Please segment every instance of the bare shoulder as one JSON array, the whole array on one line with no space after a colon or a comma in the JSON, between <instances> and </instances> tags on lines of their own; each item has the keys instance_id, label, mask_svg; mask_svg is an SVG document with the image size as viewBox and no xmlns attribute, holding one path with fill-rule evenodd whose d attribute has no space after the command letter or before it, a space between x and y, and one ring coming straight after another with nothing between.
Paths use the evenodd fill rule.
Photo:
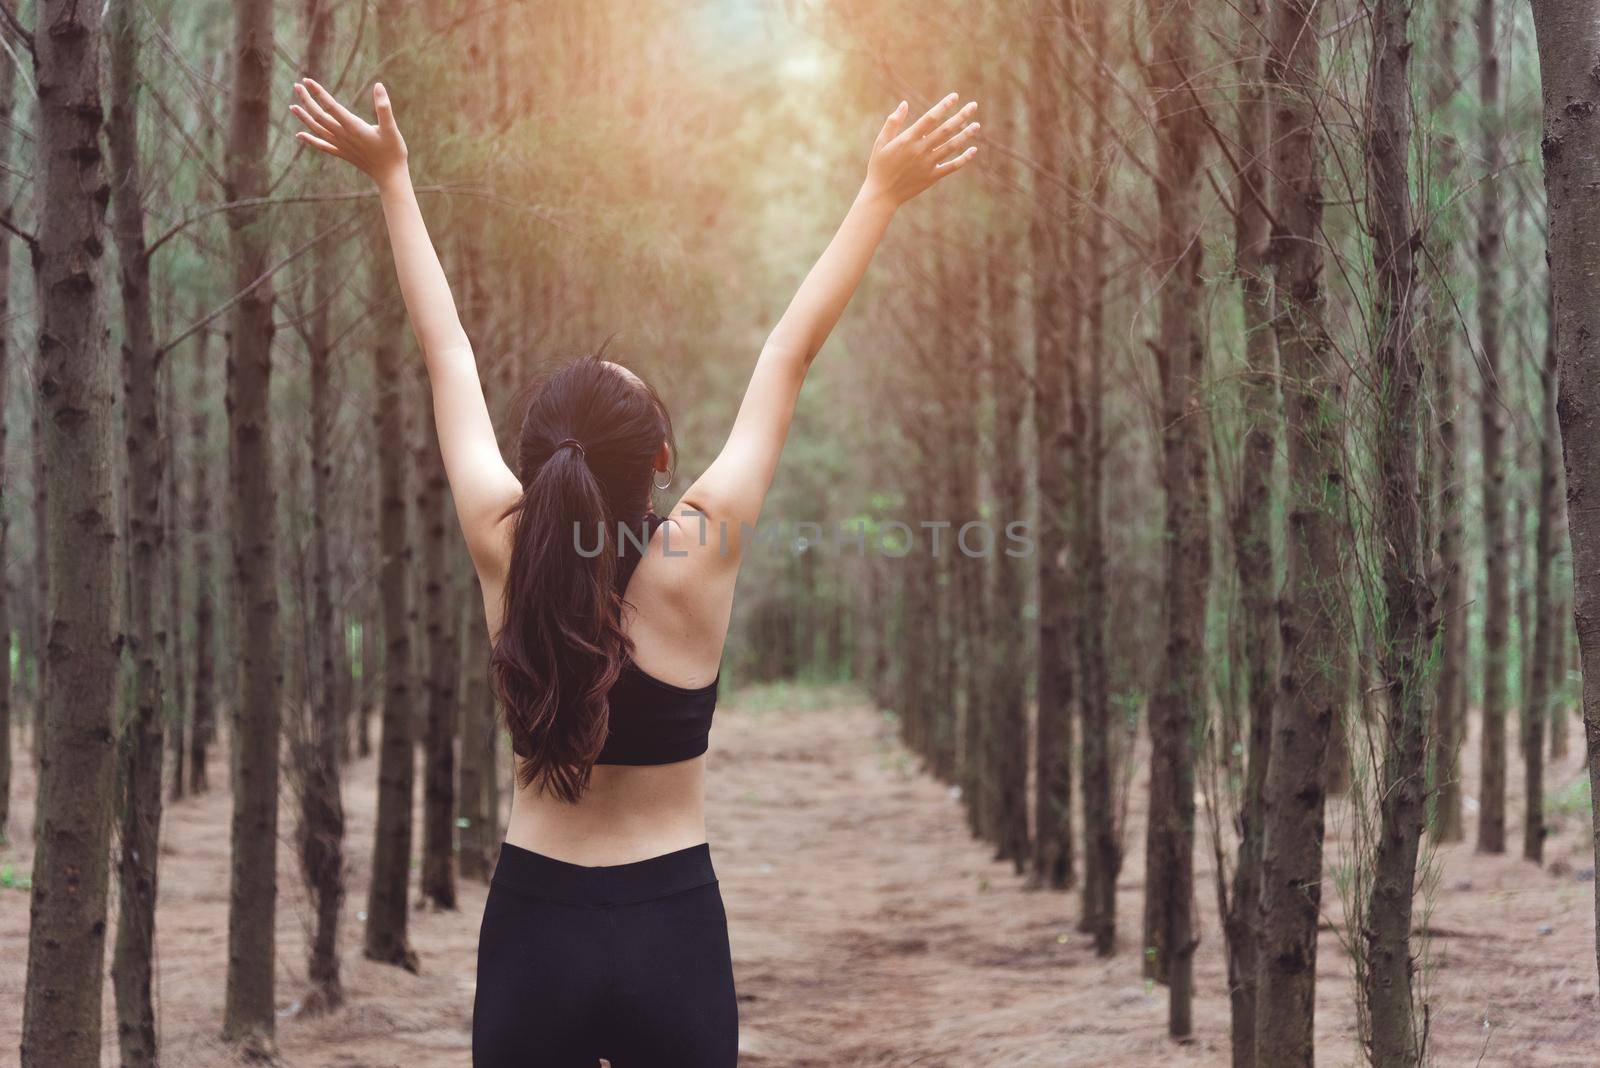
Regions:
<instances>
[{"instance_id":1,"label":"bare shoulder","mask_svg":"<svg viewBox=\"0 0 1600 1068\"><path fill-rule=\"evenodd\" d=\"M706 685L717 675L730 618L737 567L719 566L715 532L702 536L700 525L675 513L657 528L630 582L625 626L635 645L635 658L641 669L671 684L687 686Z\"/></svg>"}]
</instances>

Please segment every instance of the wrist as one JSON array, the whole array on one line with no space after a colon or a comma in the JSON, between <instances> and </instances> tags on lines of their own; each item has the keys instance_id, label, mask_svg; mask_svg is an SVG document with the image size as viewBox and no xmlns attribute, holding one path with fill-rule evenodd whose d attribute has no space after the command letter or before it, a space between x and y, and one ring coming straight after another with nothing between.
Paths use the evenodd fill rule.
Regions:
<instances>
[{"instance_id":1,"label":"wrist","mask_svg":"<svg viewBox=\"0 0 1600 1068\"><path fill-rule=\"evenodd\" d=\"M858 193L857 202L866 208L892 215L900 207L900 202L886 190L877 185L869 178L863 185Z\"/></svg>"},{"instance_id":2,"label":"wrist","mask_svg":"<svg viewBox=\"0 0 1600 1068\"><path fill-rule=\"evenodd\" d=\"M372 173L370 176L377 187L380 194L404 190L410 185L409 167L407 161L403 161L382 171Z\"/></svg>"}]
</instances>

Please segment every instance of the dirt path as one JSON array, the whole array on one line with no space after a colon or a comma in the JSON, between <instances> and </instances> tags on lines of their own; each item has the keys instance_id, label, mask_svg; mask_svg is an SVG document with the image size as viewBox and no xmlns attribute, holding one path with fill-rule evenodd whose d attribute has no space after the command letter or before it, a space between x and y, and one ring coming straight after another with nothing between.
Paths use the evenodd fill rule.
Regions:
<instances>
[{"instance_id":1,"label":"dirt path","mask_svg":"<svg viewBox=\"0 0 1600 1068\"><path fill-rule=\"evenodd\" d=\"M814 692L749 696L719 713L712 759L711 837L730 917L746 1068L845 1066L1067 1066L1226 1065L1227 1009L1207 844L1200 840L1197 1041L1179 1048L1165 1040L1165 990L1145 988L1134 949L1141 898L1142 827L1136 805L1119 895L1123 952L1102 962L1073 927L1077 896L1032 892L967 835L959 803L946 788L918 775L885 719L864 708L824 708ZM1438 1065L1593 1065L1600 1050L1588 859L1577 816L1560 816L1544 873L1513 858L1477 858L1466 845L1441 852L1439 885L1432 895L1432 1041ZM344 938L348 1007L332 1017L310 1021L297 1015L307 911L289 849L280 850L279 977L282 1063L310 1068L429 1068L467 1065L476 936L484 891L467 884L460 913L414 913L413 935L424 969L415 977L360 959L359 938L372 832L375 768L369 760L353 767L348 787L352 876ZM165 1063L173 1068L231 1063L213 1038L220 1021L226 931L228 800L220 790L172 809L164 830L158 972ZM1319 1065L1358 1064L1348 960L1330 929L1322 938L1318 1013ZM17 1062L28 896L0 888L0 1065ZM15 879L30 868L31 828L21 812L0 866ZM1330 877L1338 875L1341 820L1336 811L1330 830ZM32 795L25 750L16 768L18 798ZM1557 793L1579 774L1575 760L1550 775ZM1329 881L1330 921L1338 921L1338 894Z\"/></svg>"}]
</instances>

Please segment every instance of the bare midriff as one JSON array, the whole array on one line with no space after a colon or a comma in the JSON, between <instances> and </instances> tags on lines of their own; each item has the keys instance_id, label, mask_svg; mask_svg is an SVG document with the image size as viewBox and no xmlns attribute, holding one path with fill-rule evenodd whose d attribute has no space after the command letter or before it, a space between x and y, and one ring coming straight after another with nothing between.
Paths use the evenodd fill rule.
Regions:
<instances>
[{"instance_id":1,"label":"bare midriff","mask_svg":"<svg viewBox=\"0 0 1600 1068\"><path fill-rule=\"evenodd\" d=\"M706 842L704 792L705 756L673 764L653 766L595 765L588 791L573 805L538 792L535 787L518 787L505 839L508 843L561 861L586 866L608 866L641 861Z\"/></svg>"}]
</instances>

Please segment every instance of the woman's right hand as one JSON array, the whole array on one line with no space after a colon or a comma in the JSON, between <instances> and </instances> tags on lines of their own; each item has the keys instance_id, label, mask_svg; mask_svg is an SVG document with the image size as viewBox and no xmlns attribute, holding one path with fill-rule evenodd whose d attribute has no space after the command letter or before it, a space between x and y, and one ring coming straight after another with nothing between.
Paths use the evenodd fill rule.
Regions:
<instances>
[{"instance_id":1,"label":"woman's right hand","mask_svg":"<svg viewBox=\"0 0 1600 1068\"><path fill-rule=\"evenodd\" d=\"M903 101L888 118L874 146L868 170L866 188L870 193L883 196L896 206L912 199L943 178L965 166L978 153L974 142L981 128L978 122L969 122L977 108L976 100L951 113L960 95L951 93L908 128L903 129L908 112L908 104Z\"/></svg>"},{"instance_id":2,"label":"woman's right hand","mask_svg":"<svg viewBox=\"0 0 1600 1068\"><path fill-rule=\"evenodd\" d=\"M340 103L316 81L306 77L294 84L300 103L291 106L291 111L308 129L296 133L296 139L321 151L349 162L380 184L407 170L407 148L395 120L385 87L380 82L373 86L373 100L378 120L376 124L368 123Z\"/></svg>"}]
</instances>

